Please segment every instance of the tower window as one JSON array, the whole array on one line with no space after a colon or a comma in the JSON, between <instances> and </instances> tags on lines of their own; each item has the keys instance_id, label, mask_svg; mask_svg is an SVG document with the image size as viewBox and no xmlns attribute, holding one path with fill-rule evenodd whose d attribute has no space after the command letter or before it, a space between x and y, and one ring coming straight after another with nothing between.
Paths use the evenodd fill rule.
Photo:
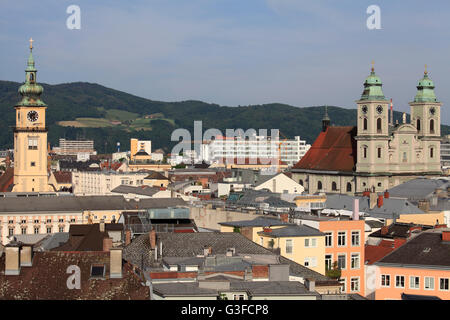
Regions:
<instances>
[{"instance_id":1,"label":"tower window","mask_svg":"<svg viewBox=\"0 0 450 320\"><path fill-rule=\"evenodd\" d=\"M367 118L364 118L363 121L363 130L367 130L368 126L368 123Z\"/></svg>"},{"instance_id":2,"label":"tower window","mask_svg":"<svg viewBox=\"0 0 450 320\"><path fill-rule=\"evenodd\" d=\"M37 150L38 148L38 138L28 138L28 149L31 150Z\"/></svg>"},{"instance_id":3,"label":"tower window","mask_svg":"<svg viewBox=\"0 0 450 320\"><path fill-rule=\"evenodd\" d=\"M416 126L417 130L420 131L421 129L421 124L420 119L417 119L417 120L416 124L417 122Z\"/></svg>"},{"instance_id":4,"label":"tower window","mask_svg":"<svg viewBox=\"0 0 450 320\"><path fill-rule=\"evenodd\" d=\"M318 181L317 188L318 190L322 190L322 182L320 181Z\"/></svg>"},{"instance_id":5,"label":"tower window","mask_svg":"<svg viewBox=\"0 0 450 320\"><path fill-rule=\"evenodd\" d=\"M336 182L332 182L332 189L333 191L337 191L337 186Z\"/></svg>"},{"instance_id":6,"label":"tower window","mask_svg":"<svg viewBox=\"0 0 450 320\"><path fill-rule=\"evenodd\" d=\"M300 178L299 183L302 187L303 185L303 180L301 179Z\"/></svg>"},{"instance_id":7,"label":"tower window","mask_svg":"<svg viewBox=\"0 0 450 320\"><path fill-rule=\"evenodd\" d=\"M377 121L377 133L381 133L382 131L382 122L381 118L378 118Z\"/></svg>"},{"instance_id":8,"label":"tower window","mask_svg":"<svg viewBox=\"0 0 450 320\"><path fill-rule=\"evenodd\" d=\"M367 148L365 145L363 148L363 158L365 158L366 160L367 156Z\"/></svg>"},{"instance_id":9,"label":"tower window","mask_svg":"<svg viewBox=\"0 0 450 320\"><path fill-rule=\"evenodd\" d=\"M430 148L430 158L433 158L434 156L434 148Z\"/></svg>"},{"instance_id":10,"label":"tower window","mask_svg":"<svg viewBox=\"0 0 450 320\"><path fill-rule=\"evenodd\" d=\"M434 125L434 121L432 118L430 121L430 133L434 134L435 132Z\"/></svg>"},{"instance_id":11,"label":"tower window","mask_svg":"<svg viewBox=\"0 0 450 320\"><path fill-rule=\"evenodd\" d=\"M32 73L30 73L30 82L34 82L34 74Z\"/></svg>"},{"instance_id":12,"label":"tower window","mask_svg":"<svg viewBox=\"0 0 450 320\"><path fill-rule=\"evenodd\" d=\"M31 167L35 167L35 162L31 162L30 165Z\"/></svg>"},{"instance_id":13,"label":"tower window","mask_svg":"<svg viewBox=\"0 0 450 320\"><path fill-rule=\"evenodd\" d=\"M350 182L347 183L347 189L346 187L347 192L351 192L352 190L352 186Z\"/></svg>"},{"instance_id":14,"label":"tower window","mask_svg":"<svg viewBox=\"0 0 450 320\"><path fill-rule=\"evenodd\" d=\"M381 158L381 148L377 148L378 158Z\"/></svg>"}]
</instances>

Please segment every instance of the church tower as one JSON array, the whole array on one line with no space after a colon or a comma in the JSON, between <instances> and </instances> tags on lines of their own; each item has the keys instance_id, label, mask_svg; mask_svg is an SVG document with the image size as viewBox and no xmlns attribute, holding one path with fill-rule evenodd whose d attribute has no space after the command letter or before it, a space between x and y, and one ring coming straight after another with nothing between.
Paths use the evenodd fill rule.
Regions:
<instances>
[{"instance_id":1,"label":"church tower","mask_svg":"<svg viewBox=\"0 0 450 320\"><path fill-rule=\"evenodd\" d=\"M389 103L382 91L382 83L380 78L375 74L373 62L371 72L364 82L364 90L360 99L356 101L357 105L357 135L355 138L357 141L357 157L356 172L372 174L377 173L386 172L388 164L388 157L386 153L388 149L389 133L389 120L388 109Z\"/></svg>"},{"instance_id":2,"label":"church tower","mask_svg":"<svg viewBox=\"0 0 450 320\"><path fill-rule=\"evenodd\" d=\"M36 83L36 75L37 71L32 53L33 45L33 40L30 38L30 53L27 65L25 82L18 90L23 99L15 106L16 114L16 125L14 128L14 183L13 192L40 192L53 191L48 184L47 153L47 128L45 122L46 105L40 98L44 88Z\"/></svg>"},{"instance_id":3,"label":"church tower","mask_svg":"<svg viewBox=\"0 0 450 320\"><path fill-rule=\"evenodd\" d=\"M423 142L423 151L425 166L425 170L433 172L440 172L440 144L441 128L440 113L441 103L437 101L434 91L434 83L428 76L427 68L425 65L425 70L423 78L419 82L417 88L417 93L414 99L414 101L409 103L410 107L411 123L417 130L419 140Z\"/></svg>"}]
</instances>

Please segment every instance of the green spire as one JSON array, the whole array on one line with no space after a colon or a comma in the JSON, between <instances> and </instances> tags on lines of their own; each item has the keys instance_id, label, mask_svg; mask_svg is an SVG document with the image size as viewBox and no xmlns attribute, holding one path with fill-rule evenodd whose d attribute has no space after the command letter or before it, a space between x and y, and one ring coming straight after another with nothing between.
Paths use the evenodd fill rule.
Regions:
<instances>
[{"instance_id":1,"label":"green spire","mask_svg":"<svg viewBox=\"0 0 450 320\"><path fill-rule=\"evenodd\" d=\"M30 38L30 54L27 62L26 75L25 83L19 88L18 92L21 94L22 98L18 105L23 106L46 106L44 102L40 98L40 96L43 92L43 87L36 83L36 75L37 71L32 53L33 46L32 44L33 40Z\"/></svg>"},{"instance_id":2,"label":"green spire","mask_svg":"<svg viewBox=\"0 0 450 320\"><path fill-rule=\"evenodd\" d=\"M417 88L417 93L414 99L414 102L437 102L436 95L435 97L434 89L435 87L433 82L428 76L427 66L425 64L425 69L424 76L419 82Z\"/></svg>"},{"instance_id":3,"label":"green spire","mask_svg":"<svg viewBox=\"0 0 450 320\"><path fill-rule=\"evenodd\" d=\"M386 100L386 99L382 91L382 83L380 78L375 74L374 67L374 62L372 62L372 67L370 75L367 77L364 83L364 90L361 97L361 100Z\"/></svg>"}]
</instances>

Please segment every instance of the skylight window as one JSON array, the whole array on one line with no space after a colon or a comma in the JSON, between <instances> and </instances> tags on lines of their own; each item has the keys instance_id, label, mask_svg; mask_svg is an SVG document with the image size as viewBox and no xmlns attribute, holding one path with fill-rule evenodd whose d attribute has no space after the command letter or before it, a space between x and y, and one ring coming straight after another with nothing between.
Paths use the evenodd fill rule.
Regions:
<instances>
[{"instance_id":1,"label":"skylight window","mask_svg":"<svg viewBox=\"0 0 450 320\"><path fill-rule=\"evenodd\" d=\"M105 274L105 266L103 265L92 265L91 268L91 278L104 278Z\"/></svg>"}]
</instances>

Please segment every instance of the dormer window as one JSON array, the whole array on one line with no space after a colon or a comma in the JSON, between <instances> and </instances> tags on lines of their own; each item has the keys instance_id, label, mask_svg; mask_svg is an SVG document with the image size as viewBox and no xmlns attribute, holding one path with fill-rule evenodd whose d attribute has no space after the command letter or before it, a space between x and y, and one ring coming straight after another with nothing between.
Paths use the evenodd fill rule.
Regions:
<instances>
[{"instance_id":1,"label":"dormer window","mask_svg":"<svg viewBox=\"0 0 450 320\"><path fill-rule=\"evenodd\" d=\"M90 277L93 278L104 278L105 276L105 265L92 265L91 268Z\"/></svg>"}]
</instances>

